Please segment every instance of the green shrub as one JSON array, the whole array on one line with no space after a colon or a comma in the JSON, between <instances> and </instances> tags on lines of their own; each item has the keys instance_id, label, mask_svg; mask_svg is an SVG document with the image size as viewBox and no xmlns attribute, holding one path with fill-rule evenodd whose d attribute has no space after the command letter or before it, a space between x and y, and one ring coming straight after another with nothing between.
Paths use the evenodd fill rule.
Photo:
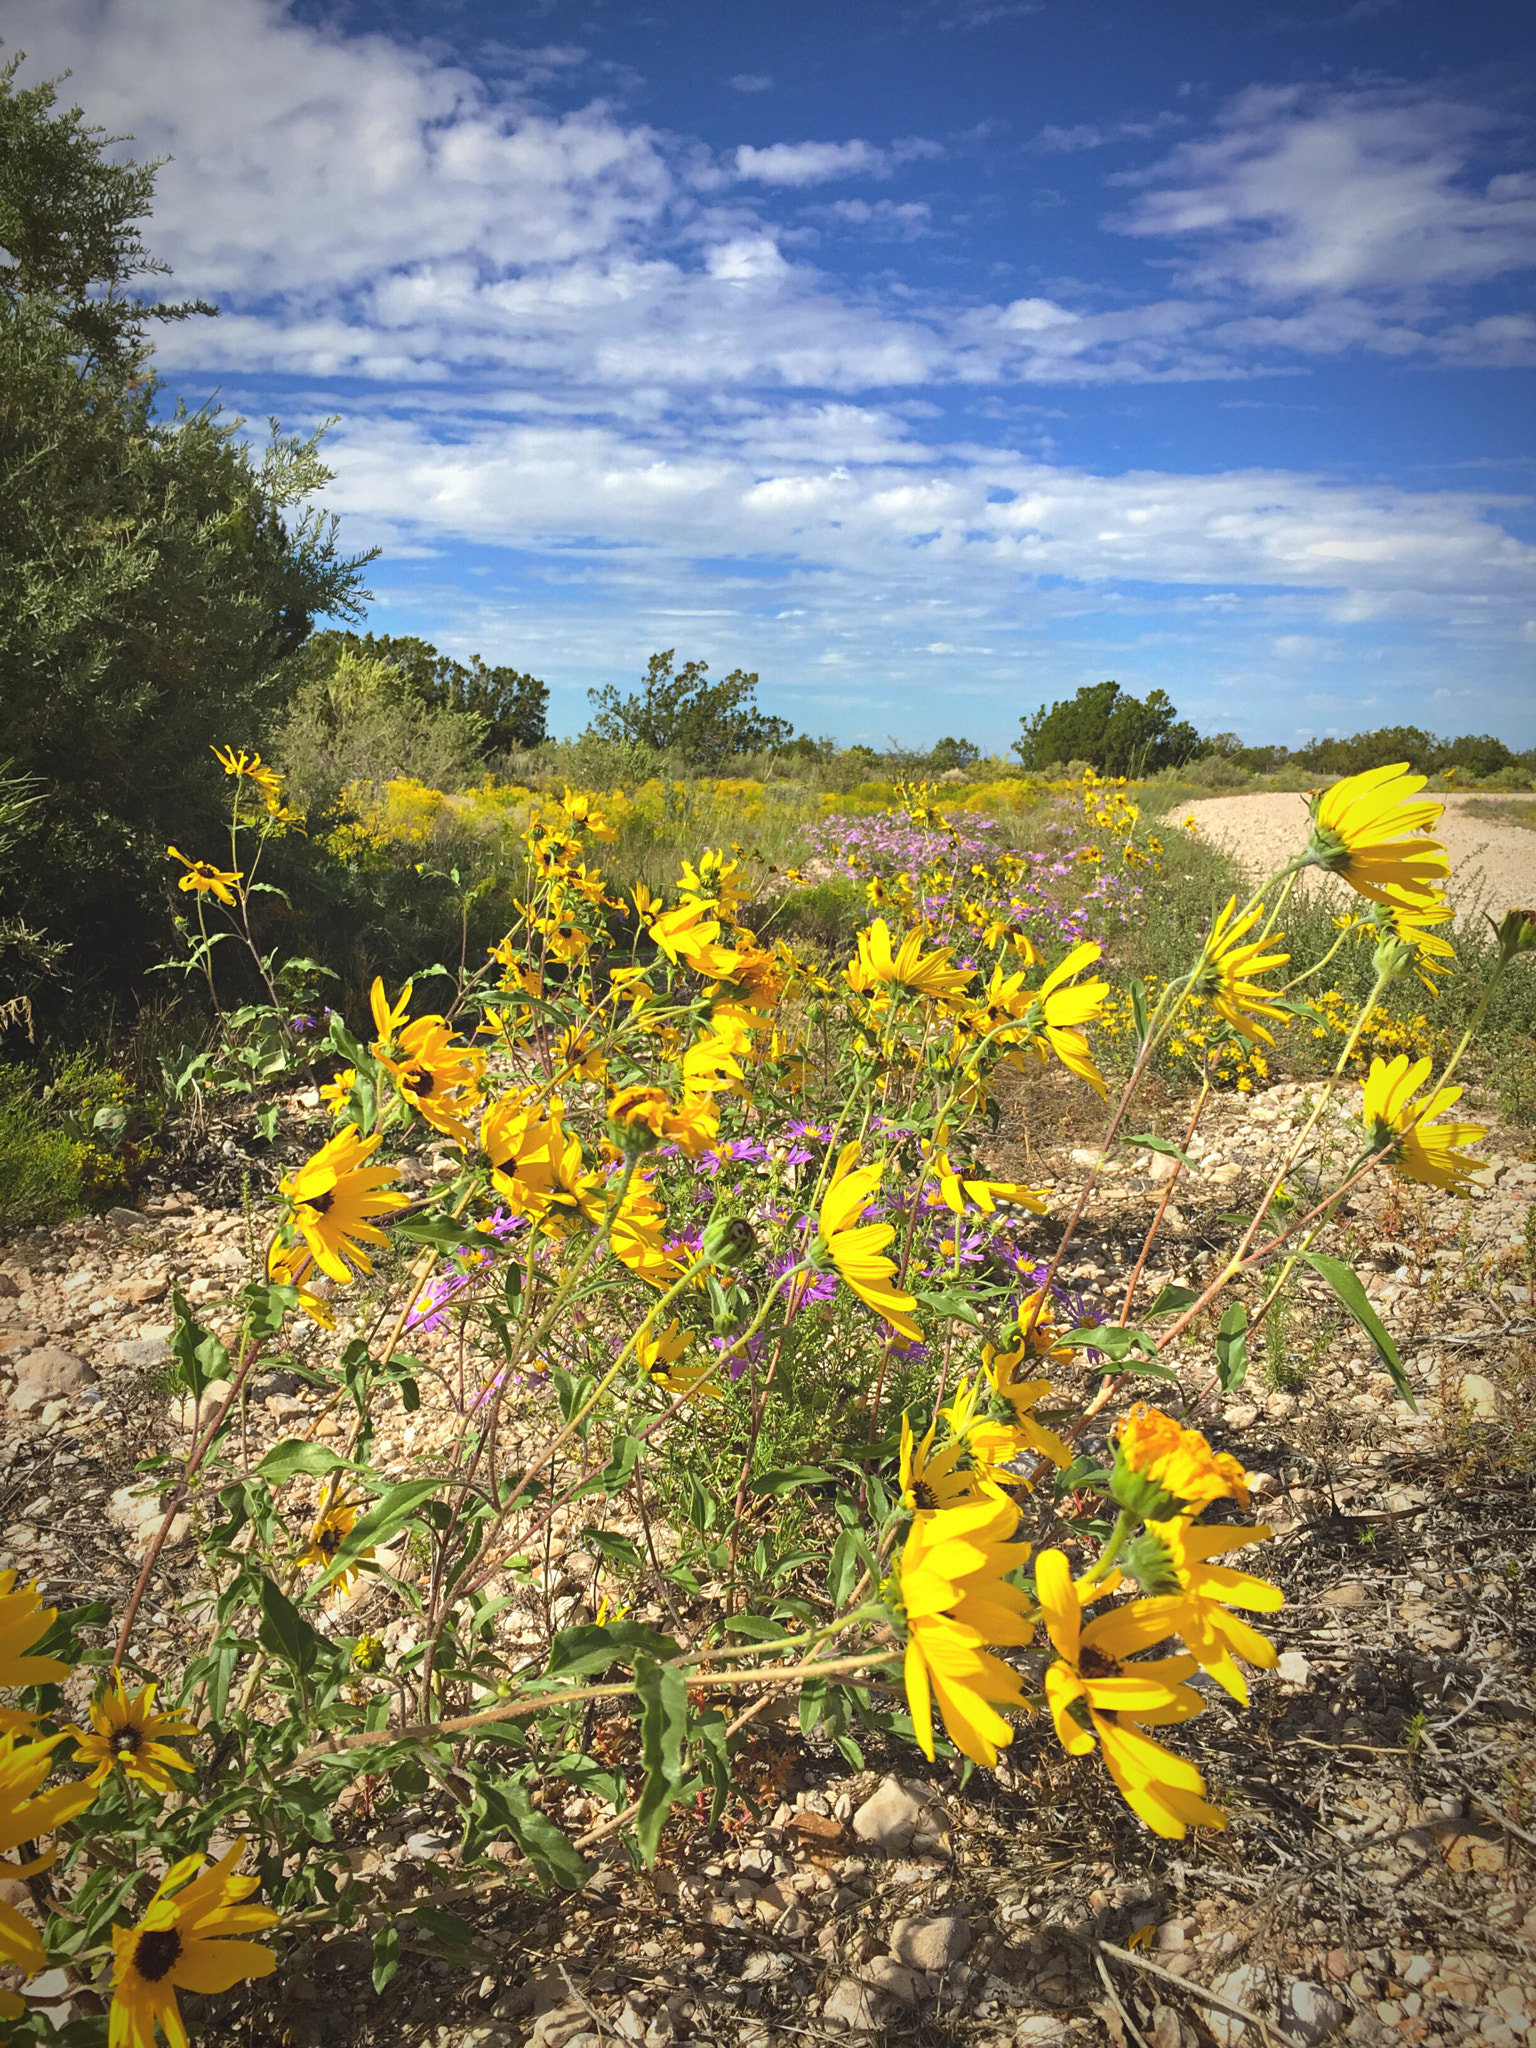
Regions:
<instances>
[{"instance_id":1,"label":"green shrub","mask_svg":"<svg viewBox=\"0 0 1536 2048\"><path fill-rule=\"evenodd\" d=\"M4 1065L0 1067L0 1234L7 1235L29 1227L59 1221L82 1205L72 1140L60 1129L49 1122L35 1092L33 1076L24 1066Z\"/></svg>"}]
</instances>

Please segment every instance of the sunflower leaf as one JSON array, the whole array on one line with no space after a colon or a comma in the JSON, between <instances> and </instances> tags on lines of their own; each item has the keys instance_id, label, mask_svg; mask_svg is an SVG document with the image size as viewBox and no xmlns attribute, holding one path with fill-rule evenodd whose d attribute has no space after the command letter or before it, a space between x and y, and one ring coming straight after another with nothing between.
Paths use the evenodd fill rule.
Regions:
<instances>
[{"instance_id":1,"label":"sunflower leaf","mask_svg":"<svg viewBox=\"0 0 1536 2048\"><path fill-rule=\"evenodd\" d=\"M263 1574L259 1596L262 1619L258 1632L259 1640L265 1649L282 1658L301 1674L307 1672L326 1645L272 1580Z\"/></svg>"},{"instance_id":2,"label":"sunflower leaf","mask_svg":"<svg viewBox=\"0 0 1536 2048\"><path fill-rule=\"evenodd\" d=\"M636 1836L646 1866L655 1862L667 1813L683 1794L687 1719L687 1688L681 1672L643 1657L636 1659L636 1689L640 1702L640 1736L646 1775L636 1818Z\"/></svg>"},{"instance_id":3,"label":"sunflower leaf","mask_svg":"<svg viewBox=\"0 0 1536 2048\"><path fill-rule=\"evenodd\" d=\"M1247 1346L1248 1332L1248 1313L1245 1304L1235 1303L1226 1310L1221 1319L1216 1337L1217 1370L1219 1382L1224 1391L1231 1392L1241 1387L1249 1366Z\"/></svg>"},{"instance_id":4,"label":"sunflower leaf","mask_svg":"<svg viewBox=\"0 0 1536 2048\"><path fill-rule=\"evenodd\" d=\"M321 1444L292 1439L278 1444L261 1459L255 1469L260 1476L272 1482L280 1484L298 1475L321 1476L348 1465L348 1460Z\"/></svg>"},{"instance_id":5,"label":"sunflower leaf","mask_svg":"<svg viewBox=\"0 0 1536 2048\"><path fill-rule=\"evenodd\" d=\"M445 1483L439 1479L422 1479L404 1482L390 1488L365 1515L361 1516L339 1546L325 1575L316 1582L315 1592L353 1566L363 1553L387 1541Z\"/></svg>"},{"instance_id":6,"label":"sunflower leaf","mask_svg":"<svg viewBox=\"0 0 1536 2048\"><path fill-rule=\"evenodd\" d=\"M1348 1264L1313 1251L1304 1251L1301 1256L1329 1285L1343 1305L1371 1338L1402 1399L1417 1413L1417 1404L1394 1342L1372 1307L1357 1274Z\"/></svg>"}]
</instances>

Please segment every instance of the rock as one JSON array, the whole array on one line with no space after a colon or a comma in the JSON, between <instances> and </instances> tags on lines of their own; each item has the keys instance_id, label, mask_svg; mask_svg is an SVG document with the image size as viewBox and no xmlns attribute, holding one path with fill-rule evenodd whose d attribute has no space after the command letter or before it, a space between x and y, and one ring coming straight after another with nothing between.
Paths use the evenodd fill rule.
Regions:
<instances>
[{"instance_id":1,"label":"rock","mask_svg":"<svg viewBox=\"0 0 1536 2048\"><path fill-rule=\"evenodd\" d=\"M828 1995L822 2007L822 2020L854 2032L875 2032L881 2028L894 2003L889 1995L852 1977L845 1977L839 1981ZM551 2048L560 2048L560 2044L551 2044Z\"/></svg>"},{"instance_id":2,"label":"rock","mask_svg":"<svg viewBox=\"0 0 1536 2048\"><path fill-rule=\"evenodd\" d=\"M37 1348L42 1342L41 1337L33 1331L12 1329L0 1336L0 1359L18 1359Z\"/></svg>"},{"instance_id":3,"label":"rock","mask_svg":"<svg viewBox=\"0 0 1536 2048\"><path fill-rule=\"evenodd\" d=\"M18 1364L16 1386L11 1397L11 1406L16 1414L24 1416L39 1415L51 1402L67 1400L79 1394L84 1387L95 1384L98 1375L84 1360L53 1345L46 1345L28 1353Z\"/></svg>"},{"instance_id":4,"label":"rock","mask_svg":"<svg viewBox=\"0 0 1536 2048\"><path fill-rule=\"evenodd\" d=\"M544 2012L535 2022L529 2037L528 2048L565 2048L581 2034L590 2031L590 2019L585 2007L574 2004L564 2004Z\"/></svg>"},{"instance_id":5,"label":"rock","mask_svg":"<svg viewBox=\"0 0 1536 2048\"><path fill-rule=\"evenodd\" d=\"M1280 1654L1275 1667L1276 1676L1283 1682L1299 1686L1306 1686L1310 1678L1310 1665L1304 1654L1298 1651L1288 1651Z\"/></svg>"},{"instance_id":6,"label":"rock","mask_svg":"<svg viewBox=\"0 0 1536 2048\"><path fill-rule=\"evenodd\" d=\"M277 1368L269 1368L255 1375L251 1381L253 1396L263 1399L274 1396L293 1396L303 1383L293 1375Z\"/></svg>"},{"instance_id":7,"label":"rock","mask_svg":"<svg viewBox=\"0 0 1536 2048\"><path fill-rule=\"evenodd\" d=\"M893 1855L907 1849L928 1816L927 1802L913 1793L897 1777L888 1775L873 1794L858 1808L853 1817L854 1832L862 1840L873 1843Z\"/></svg>"},{"instance_id":8,"label":"rock","mask_svg":"<svg viewBox=\"0 0 1536 2048\"><path fill-rule=\"evenodd\" d=\"M894 1923L890 1941L890 1954L900 1962L927 1973L938 1974L967 1954L972 1946L971 1930L966 1919L956 1914L928 1918L903 1916Z\"/></svg>"},{"instance_id":9,"label":"rock","mask_svg":"<svg viewBox=\"0 0 1536 2048\"><path fill-rule=\"evenodd\" d=\"M1240 1178L1243 1169L1236 1164L1228 1163L1210 1169L1201 1176L1219 1186L1230 1186Z\"/></svg>"},{"instance_id":10,"label":"rock","mask_svg":"<svg viewBox=\"0 0 1536 2048\"><path fill-rule=\"evenodd\" d=\"M863 1969L862 1974L865 1981L901 2004L912 2005L918 2002L923 1988L916 1972L890 1956L873 1958Z\"/></svg>"},{"instance_id":11,"label":"rock","mask_svg":"<svg viewBox=\"0 0 1536 2048\"><path fill-rule=\"evenodd\" d=\"M21 1290L17 1282L10 1274L0 1273L0 1298L7 1299L19 1298Z\"/></svg>"},{"instance_id":12,"label":"rock","mask_svg":"<svg viewBox=\"0 0 1536 2048\"><path fill-rule=\"evenodd\" d=\"M168 1291L169 1283L165 1276L157 1278L145 1278L130 1280L114 1290L115 1298L126 1305L135 1306L147 1305L162 1300Z\"/></svg>"},{"instance_id":13,"label":"rock","mask_svg":"<svg viewBox=\"0 0 1536 2048\"><path fill-rule=\"evenodd\" d=\"M1226 1423L1231 1428L1238 1431L1244 1431L1252 1427L1257 1420L1259 1411L1256 1405L1248 1402L1239 1402L1228 1405L1224 1411Z\"/></svg>"},{"instance_id":14,"label":"rock","mask_svg":"<svg viewBox=\"0 0 1536 2048\"><path fill-rule=\"evenodd\" d=\"M122 1207L114 1207L106 1213L106 1222L118 1231L128 1231L141 1229L149 1227L149 1219L138 1211Z\"/></svg>"},{"instance_id":15,"label":"rock","mask_svg":"<svg viewBox=\"0 0 1536 2048\"><path fill-rule=\"evenodd\" d=\"M1354 1612L1365 1608L1368 1601L1367 1589L1361 1581L1344 1581L1324 1593L1322 1597L1325 1605L1337 1611Z\"/></svg>"},{"instance_id":16,"label":"rock","mask_svg":"<svg viewBox=\"0 0 1536 2048\"><path fill-rule=\"evenodd\" d=\"M1471 1420L1485 1422L1497 1421L1501 1416L1503 1405L1502 1393L1491 1380L1480 1374L1468 1373L1461 1378L1457 1391L1460 1406Z\"/></svg>"},{"instance_id":17,"label":"rock","mask_svg":"<svg viewBox=\"0 0 1536 2048\"><path fill-rule=\"evenodd\" d=\"M1255 2000L1262 1996L1264 1974L1258 1966L1247 1964L1218 1975L1211 1987L1217 1995L1251 2011L1257 2011ZM1204 2016L1220 2048L1236 2048L1247 2039L1249 2031L1246 2022L1212 2007Z\"/></svg>"},{"instance_id":18,"label":"rock","mask_svg":"<svg viewBox=\"0 0 1536 2048\"><path fill-rule=\"evenodd\" d=\"M1071 2038L1061 2020L1045 2014L1031 2014L1021 2019L1015 2028L1014 2039L1017 2048L1063 2048Z\"/></svg>"},{"instance_id":19,"label":"rock","mask_svg":"<svg viewBox=\"0 0 1536 2048\"><path fill-rule=\"evenodd\" d=\"M1309 2044L1320 2042L1340 2029L1347 2016L1344 2008L1319 1986L1307 1980L1293 1980L1285 1997L1290 2019L1282 2022L1283 2031Z\"/></svg>"},{"instance_id":20,"label":"rock","mask_svg":"<svg viewBox=\"0 0 1536 2048\"><path fill-rule=\"evenodd\" d=\"M169 1357L169 1343L163 1339L139 1339L121 1340L117 1347L118 1362L126 1367L139 1370L152 1369L165 1363Z\"/></svg>"},{"instance_id":21,"label":"rock","mask_svg":"<svg viewBox=\"0 0 1536 2048\"><path fill-rule=\"evenodd\" d=\"M840 1820L802 1808L794 1810L788 1817L787 1827L804 1841L825 1847L836 1845L845 1838L845 1830Z\"/></svg>"},{"instance_id":22,"label":"rock","mask_svg":"<svg viewBox=\"0 0 1536 2048\"><path fill-rule=\"evenodd\" d=\"M513 2029L493 2023L482 2022L471 2026L461 2034L450 2036L451 2048L515 2048L516 2035Z\"/></svg>"},{"instance_id":23,"label":"rock","mask_svg":"<svg viewBox=\"0 0 1536 2048\"><path fill-rule=\"evenodd\" d=\"M1269 1395L1265 1402L1265 1414L1270 1421L1285 1421L1295 1414L1298 1403L1295 1395L1284 1391L1277 1391Z\"/></svg>"},{"instance_id":24,"label":"rock","mask_svg":"<svg viewBox=\"0 0 1536 2048\"><path fill-rule=\"evenodd\" d=\"M154 1494L140 1495L133 1487L123 1487L114 1491L107 1502L106 1515L109 1524L126 1534L134 1535L145 1522L158 1519L163 1511Z\"/></svg>"},{"instance_id":25,"label":"rock","mask_svg":"<svg viewBox=\"0 0 1536 2048\"><path fill-rule=\"evenodd\" d=\"M172 1425L185 1433L194 1434L206 1428L233 1391L232 1383L223 1379L208 1382L197 1402L185 1395L174 1397L168 1406L168 1419Z\"/></svg>"}]
</instances>

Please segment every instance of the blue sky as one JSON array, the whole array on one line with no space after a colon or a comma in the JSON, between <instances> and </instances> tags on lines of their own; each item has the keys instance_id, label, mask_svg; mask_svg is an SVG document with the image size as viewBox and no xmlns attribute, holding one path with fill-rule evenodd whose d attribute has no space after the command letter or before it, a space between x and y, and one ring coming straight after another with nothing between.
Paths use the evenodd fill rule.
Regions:
<instances>
[{"instance_id":1,"label":"blue sky","mask_svg":"<svg viewBox=\"0 0 1536 2048\"><path fill-rule=\"evenodd\" d=\"M621 0L6 0L3 34L34 76L72 66L71 90L95 119L168 156L152 233L179 290L215 298L222 317L167 331L159 353L170 391L301 429L332 414L330 502L351 545L381 545L370 624L534 671L550 682L556 731L584 724L590 686L638 679L653 648L759 671L764 705L842 742L962 734L1000 750L1031 707L1110 674L1136 692L1161 685L1201 728L1263 741L1403 721L1536 743L1534 16L1526 6L1411 0L849 0L741 5Z\"/></svg>"}]
</instances>

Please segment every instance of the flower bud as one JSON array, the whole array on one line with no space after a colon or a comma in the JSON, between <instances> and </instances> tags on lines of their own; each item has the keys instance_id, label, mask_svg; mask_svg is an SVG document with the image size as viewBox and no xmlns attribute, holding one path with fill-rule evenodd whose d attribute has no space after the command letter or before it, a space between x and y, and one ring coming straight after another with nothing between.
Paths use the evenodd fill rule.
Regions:
<instances>
[{"instance_id":1,"label":"flower bud","mask_svg":"<svg viewBox=\"0 0 1536 2048\"><path fill-rule=\"evenodd\" d=\"M1411 943L1399 937L1393 932L1382 937L1376 946L1373 959L1373 971L1379 990L1398 980L1412 968L1415 960L1415 949Z\"/></svg>"},{"instance_id":2,"label":"flower bud","mask_svg":"<svg viewBox=\"0 0 1536 2048\"><path fill-rule=\"evenodd\" d=\"M385 1657L384 1645L381 1636L365 1633L357 1639L352 1654L352 1664L358 1671L373 1674L383 1668Z\"/></svg>"},{"instance_id":3,"label":"flower bud","mask_svg":"<svg viewBox=\"0 0 1536 2048\"><path fill-rule=\"evenodd\" d=\"M665 1091L652 1086L634 1085L618 1090L606 1105L609 1135L626 1160L632 1161L655 1149L664 1135L666 1120L672 1109L672 1103Z\"/></svg>"},{"instance_id":4,"label":"flower bud","mask_svg":"<svg viewBox=\"0 0 1536 2048\"><path fill-rule=\"evenodd\" d=\"M1507 961L1519 953L1536 951L1536 909L1524 908L1511 908L1497 927L1497 935L1503 959Z\"/></svg>"},{"instance_id":5,"label":"flower bud","mask_svg":"<svg viewBox=\"0 0 1536 2048\"><path fill-rule=\"evenodd\" d=\"M750 1225L743 1217L716 1218L709 1224L703 1235L702 1248L705 1257L724 1270L736 1270L751 1257L756 1247L755 1235Z\"/></svg>"}]
</instances>

